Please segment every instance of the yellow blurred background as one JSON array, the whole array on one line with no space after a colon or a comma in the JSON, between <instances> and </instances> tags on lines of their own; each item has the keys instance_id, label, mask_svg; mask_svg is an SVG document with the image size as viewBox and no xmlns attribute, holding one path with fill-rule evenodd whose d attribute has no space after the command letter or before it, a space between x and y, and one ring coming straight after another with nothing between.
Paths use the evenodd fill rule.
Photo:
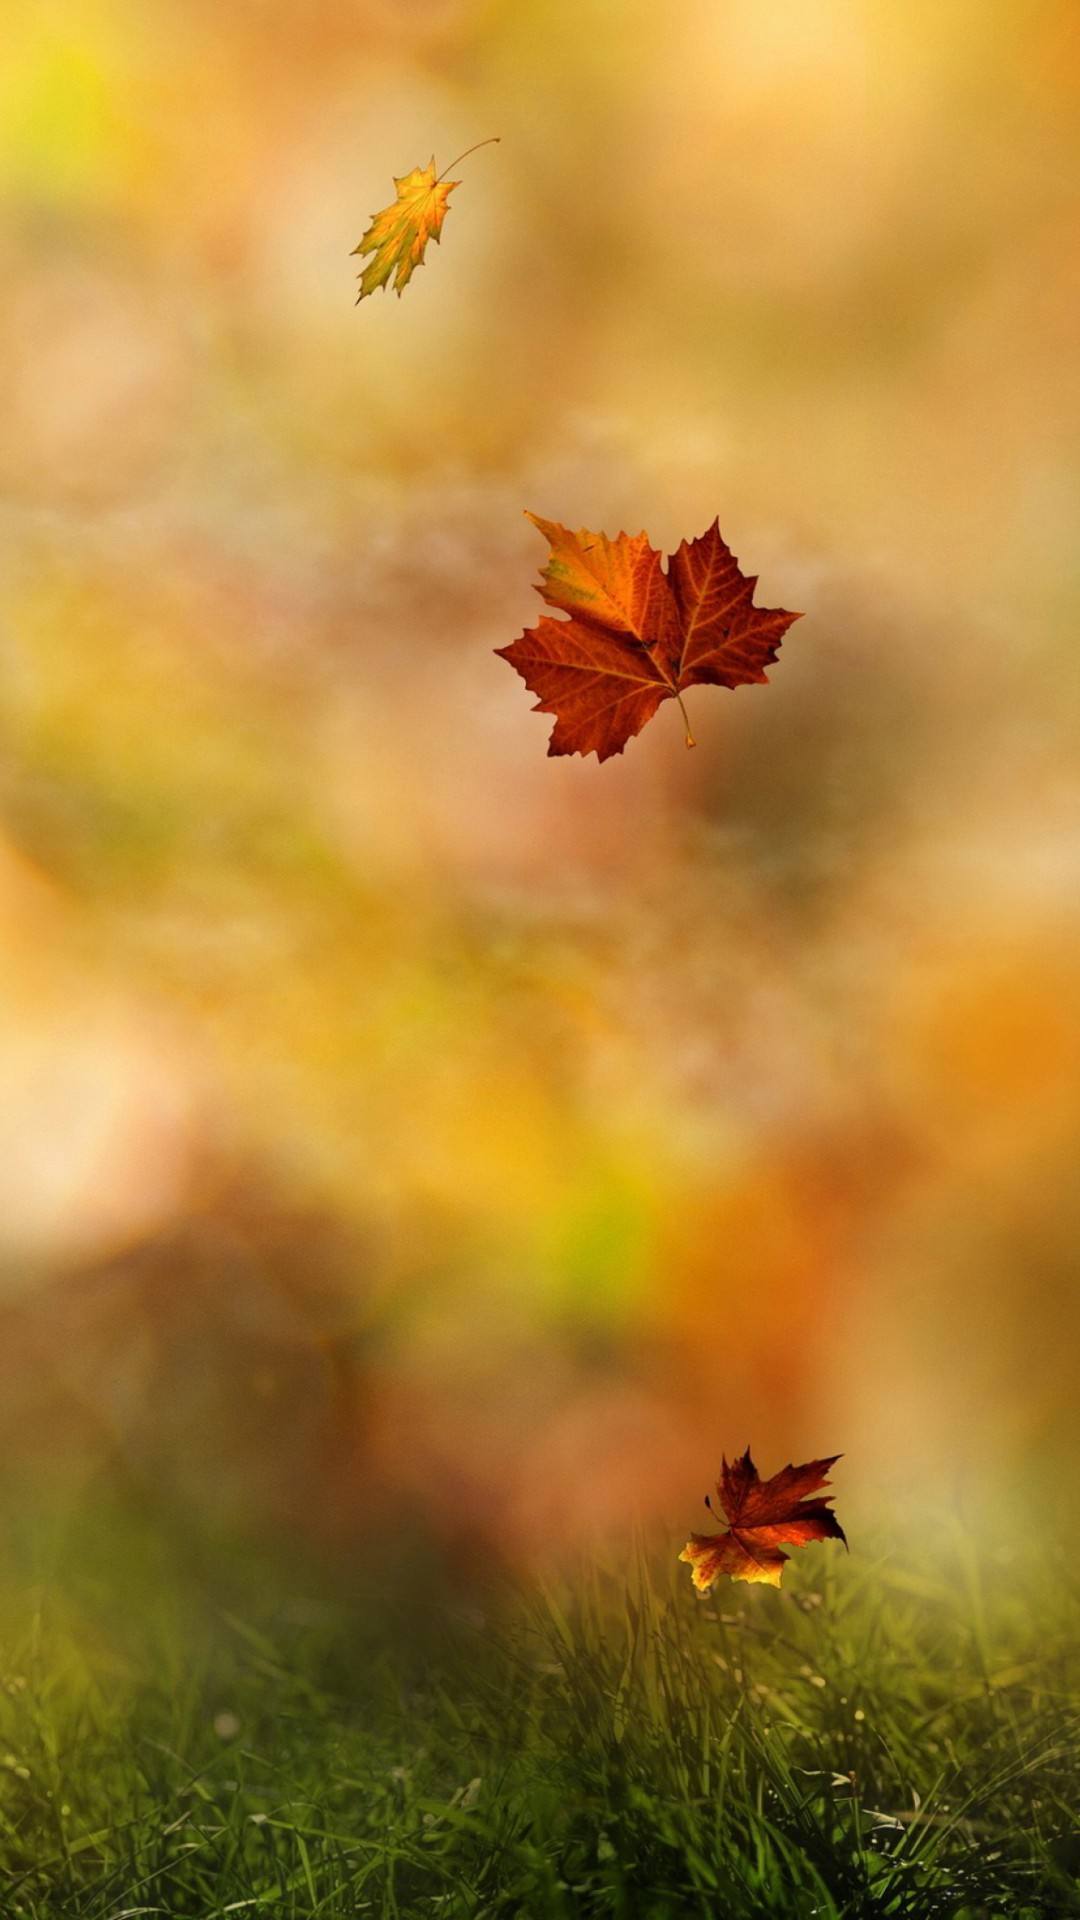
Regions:
<instances>
[{"instance_id":1,"label":"yellow blurred background","mask_svg":"<svg viewBox=\"0 0 1080 1920\"><path fill-rule=\"evenodd\" d=\"M348 1540L399 1523L520 1557L649 1515L694 1522L721 1455L751 1442L762 1467L843 1448L842 1485L881 1511L913 1480L930 1500L993 1503L1076 1467L1080 1085L1078 548L1080 15L1068 0L277 0L19 0L0 65L0 497L0 1433L9 1485L81 1490L114 1481L163 1506ZM545 758L549 724L493 651L534 620L541 548L523 508L578 526L648 532L665 551L718 518L765 604L804 608L767 689L692 694L693 754L669 708L612 763ZM355 304L354 245L397 174L493 135L502 141L464 162L441 241L403 294Z\"/></svg>"}]
</instances>

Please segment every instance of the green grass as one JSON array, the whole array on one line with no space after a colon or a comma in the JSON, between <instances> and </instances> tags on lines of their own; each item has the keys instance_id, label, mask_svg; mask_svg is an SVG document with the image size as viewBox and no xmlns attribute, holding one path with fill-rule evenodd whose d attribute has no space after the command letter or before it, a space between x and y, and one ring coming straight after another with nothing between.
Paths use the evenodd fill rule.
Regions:
<instances>
[{"instance_id":1,"label":"green grass","mask_svg":"<svg viewBox=\"0 0 1080 1920\"><path fill-rule=\"evenodd\" d=\"M437 1575L341 1571L336 1581L224 1553L201 1559L109 1524L62 1550L10 1550L34 1575L10 1576L0 1612L0 1908L6 1920L120 1920L120 1916L433 1916L777 1916L831 1919L1080 1915L1080 1687L1076 1587L1071 1572L980 1549L956 1530L938 1532L915 1566L901 1553L809 1551L791 1564L783 1592L734 1586L699 1602L670 1555L587 1569L553 1589L454 1591Z\"/></svg>"}]
</instances>

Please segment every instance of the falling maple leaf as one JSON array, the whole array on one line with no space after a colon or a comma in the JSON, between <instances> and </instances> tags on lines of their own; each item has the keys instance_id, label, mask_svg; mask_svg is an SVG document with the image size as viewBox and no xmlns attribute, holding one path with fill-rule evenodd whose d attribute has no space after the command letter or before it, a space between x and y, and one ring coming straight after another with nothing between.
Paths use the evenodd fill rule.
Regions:
<instances>
[{"instance_id":1,"label":"falling maple leaf","mask_svg":"<svg viewBox=\"0 0 1080 1920\"><path fill-rule=\"evenodd\" d=\"M416 267L422 263L428 240L440 241L449 195L460 182L446 180L443 174L437 177L434 155L427 167L416 167L404 176L395 177L396 200L374 215L358 246L353 251L354 255L374 255L361 272L357 303L393 278L398 297ZM452 166L478 149L473 146L449 165ZM477 145L497 143L498 136Z\"/></svg>"},{"instance_id":2,"label":"falling maple leaf","mask_svg":"<svg viewBox=\"0 0 1080 1920\"><path fill-rule=\"evenodd\" d=\"M789 1556L780 1550L782 1544L801 1545L834 1537L847 1544L843 1530L831 1509L831 1496L817 1499L808 1498L828 1483L828 1471L840 1455L812 1461L797 1467L790 1464L763 1483L747 1449L730 1467L724 1457L717 1490L722 1511L729 1524L727 1532L713 1535L692 1534L678 1558L692 1565L694 1587L706 1592L721 1573L734 1579L780 1586L783 1567Z\"/></svg>"},{"instance_id":3,"label":"falling maple leaf","mask_svg":"<svg viewBox=\"0 0 1080 1920\"><path fill-rule=\"evenodd\" d=\"M651 547L644 532L636 536L574 532L529 513L552 549L538 590L547 604L569 614L567 621L545 617L498 653L514 667L538 699L535 709L556 716L548 750L551 755L595 752L601 761L622 751L666 699L678 700L686 726L686 745L694 745L681 695L691 685L701 683L729 687L768 680L764 667L775 660L784 634L800 614L753 606L756 578L743 575L720 534L717 520L698 540L683 541L664 572L660 553Z\"/></svg>"}]
</instances>

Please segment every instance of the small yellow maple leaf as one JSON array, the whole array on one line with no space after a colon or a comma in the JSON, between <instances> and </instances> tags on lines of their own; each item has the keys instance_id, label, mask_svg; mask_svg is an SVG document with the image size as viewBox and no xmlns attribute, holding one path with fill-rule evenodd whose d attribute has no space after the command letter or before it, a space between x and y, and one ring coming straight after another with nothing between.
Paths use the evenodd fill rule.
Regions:
<instances>
[{"instance_id":1,"label":"small yellow maple leaf","mask_svg":"<svg viewBox=\"0 0 1080 1920\"><path fill-rule=\"evenodd\" d=\"M373 255L362 270L357 302L392 280L399 298L415 268L422 263L428 240L439 242L449 194L460 182L437 176L434 155L426 167L416 167L404 176L395 177L396 200L374 215L358 246L352 251L356 255Z\"/></svg>"}]
</instances>

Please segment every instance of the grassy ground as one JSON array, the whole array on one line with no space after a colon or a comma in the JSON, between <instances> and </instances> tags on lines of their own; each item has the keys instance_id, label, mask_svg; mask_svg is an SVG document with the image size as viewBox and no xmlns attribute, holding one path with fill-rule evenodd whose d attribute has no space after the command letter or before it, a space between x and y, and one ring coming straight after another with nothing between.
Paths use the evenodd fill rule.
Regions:
<instances>
[{"instance_id":1,"label":"grassy ground","mask_svg":"<svg viewBox=\"0 0 1080 1920\"><path fill-rule=\"evenodd\" d=\"M783 1592L732 1587L702 1603L669 1557L587 1569L555 1591L452 1595L436 1580L342 1576L328 1597L315 1578L222 1554L197 1568L174 1548L105 1529L90 1539L32 1555L34 1577L9 1577L0 1620L0 1861L5 1919L108 1920L153 1913L207 1920L231 1914L476 1916L542 1915L868 1917L1080 1915L1080 1682L1075 1581L1063 1573L940 1531L917 1566L898 1553L808 1551L790 1567Z\"/></svg>"}]
</instances>

